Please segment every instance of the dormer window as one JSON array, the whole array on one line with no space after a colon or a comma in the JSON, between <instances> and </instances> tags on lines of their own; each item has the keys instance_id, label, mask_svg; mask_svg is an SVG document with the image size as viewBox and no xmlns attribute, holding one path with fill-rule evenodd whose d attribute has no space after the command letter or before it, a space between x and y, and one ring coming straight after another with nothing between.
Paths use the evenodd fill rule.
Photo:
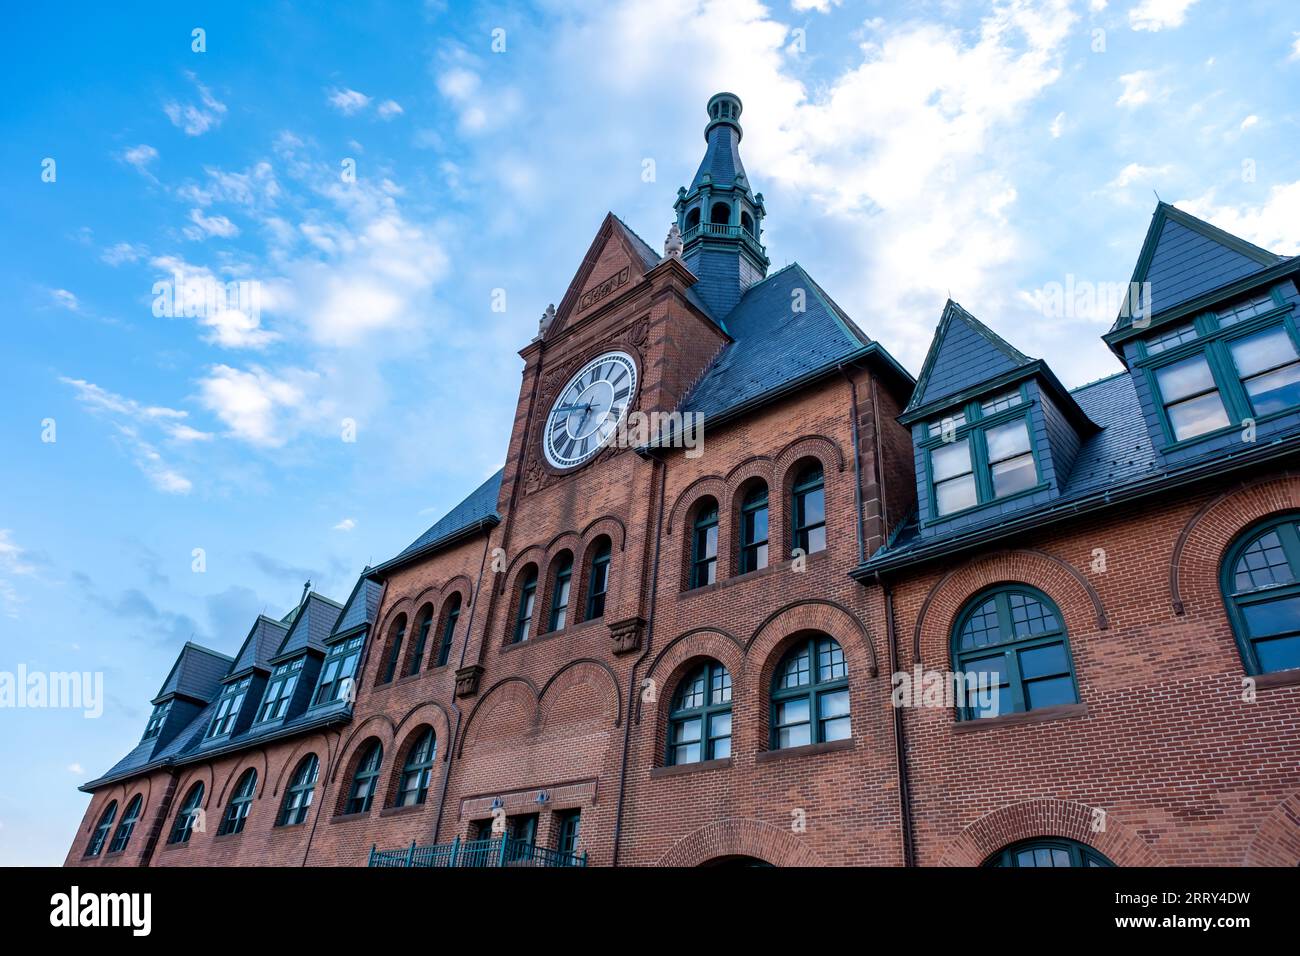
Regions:
<instances>
[{"instance_id":1,"label":"dormer window","mask_svg":"<svg viewBox=\"0 0 1300 956\"><path fill-rule=\"evenodd\" d=\"M329 704L348 697L362 647L365 639L365 635L358 635L348 640L339 642L331 646L322 665L321 674L314 705Z\"/></svg>"},{"instance_id":2,"label":"dormer window","mask_svg":"<svg viewBox=\"0 0 1300 956\"><path fill-rule=\"evenodd\" d=\"M1189 324L1176 327L1152 337L1146 341L1146 350L1149 355L1161 352L1196 338L1197 334L1193 325Z\"/></svg>"},{"instance_id":3,"label":"dormer window","mask_svg":"<svg viewBox=\"0 0 1300 956\"><path fill-rule=\"evenodd\" d=\"M260 722L284 718L298 682L304 659L300 658L278 665L272 673L257 720Z\"/></svg>"},{"instance_id":4,"label":"dormer window","mask_svg":"<svg viewBox=\"0 0 1300 956\"><path fill-rule=\"evenodd\" d=\"M156 705L152 713L143 736L141 740L150 740L159 736L171 707L171 699Z\"/></svg>"},{"instance_id":5,"label":"dormer window","mask_svg":"<svg viewBox=\"0 0 1300 956\"><path fill-rule=\"evenodd\" d=\"M251 675L227 686L223 691L217 711L210 724L206 737L210 739L215 737L228 735L233 729L251 682Z\"/></svg>"}]
</instances>

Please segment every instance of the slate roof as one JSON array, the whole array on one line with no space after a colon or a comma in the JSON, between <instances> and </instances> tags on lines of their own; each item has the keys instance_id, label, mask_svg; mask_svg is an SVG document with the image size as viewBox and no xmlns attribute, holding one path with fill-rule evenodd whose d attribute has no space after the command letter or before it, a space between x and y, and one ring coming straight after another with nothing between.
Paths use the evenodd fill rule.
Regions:
<instances>
[{"instance_id":1,"label":"slate roof","mask_svg":"<svg viewBox=\"0 0 1300 956\"><path fill-rule=\"evenodd\" d=\"M363 624L373 623L376 617L382 588L381 584L363 573L343 610L336 620L332 634L341 634Z\"/></svg>"},{"instance_id":2,"label":"slate roof","mask_svg":"<svg viewBox=\"0 0 1300 956\"><path fill-rule=\"evenodd\" d=\"M679 410L716 416L860 352L874 344L825 293L797 262L776 272L747 289L737 306L725 317L725 326L733 341L725 346L681 404ZM797 289L804 289L806 310L800 314L791 310L792 294Z\"/></svg>"},{"instance_id":3,"label":"slate roof","mask_svg":"<svg viewBox=\"0 0 1300 956\"><path fill-rule=\"evenodd\" d=\"M309 649L323 650L327 639L331 633L343 609L341 605L313 591L308 594L303 604L298 608L292 625L274 655L275 659Z\"/></svg>"},{"instance_id":4,"label":"slate roof","mask_svg":"<svg viewBox=\"0 0 1300 956\"><path fill-rule=\"evenodd\" d=\"M274 656L289 631L288 625L259 614L244 642L227 677L237 674L254 667L269 668L269 661Z\"/></svg>"},{"instance_id":5,"label":"slate roof","mask_svg":"<svg viewBox=\"0 0 1300 956\"><path fill-rule=\"evenodd\" d=\"M488 479L401 552L387 564L398 561L419 552L463 531L481 521L488 519L500 520L496 507L504 470L504 466Z\"/></svg>"},{"instance_id":6,"label":"slate roof","mask_svg":"<svg viewBox=\"0 0 1300 956\"><path fill-rule=\"evenodd\" d=\"M643 272L649 271L662 262L663 257L654 251L652 247L619 217L614 216L615 221L622 229L641 258ZM686 297L694 306L711 319L726 332L726 326L710 310L693 286L687 289Z\"/></svg>"},{"instance_id":7,"label":"slate roof","mask_svg":"<svg viewBox=\"0 0 1300 956\"><path fill-rule=\"evenodd\" d=\"M712 185L728 187L734 184L737 175L745 176L747 183L748 179L741 161L738 149L740 136L736 130L725 122L714 126L708 131L706 152L688 190L691 193L701 185L705 173L710 174Z\"/></svg>"},{"instance_id":8,"label":"slate roof","mask_svg":"<svg viewBox=\"0 0 1300 956\"><path fill-rule=\"evenodd\" d=\"M1161 201L1156 208L1131 280L1135 284L1151 282L1151 312L1156 315L1219 287L1286 261L1286 257L1277 255L1230 234L1207 222ZM1131 326L1131 315L1120 314L1112 328L1112 332Z\"/></svg>"},{"instance_id":9,"label":"slate roof","mask_svg":"<svg viewBox=\"0 0 1300 956\"><path fill-rule=\"evenodd\" d=\"M1002 374L1032 363L1031 359L1016 349L950 298L946 304L924 363L911 400L903 414L958 393Z\"/></svg>"},{"instance_id":10,"label":"slate roof","mask_svg":"<svg viewBox=\"0 0 1300 956\"><path fill-rule=\"evenodd\" d=\"M182 649L177 659L154 700L175 694L203 701L210 701L217 695L220 682L233 662L232 657L188 641Z\"/></svg>"}]
</instances>

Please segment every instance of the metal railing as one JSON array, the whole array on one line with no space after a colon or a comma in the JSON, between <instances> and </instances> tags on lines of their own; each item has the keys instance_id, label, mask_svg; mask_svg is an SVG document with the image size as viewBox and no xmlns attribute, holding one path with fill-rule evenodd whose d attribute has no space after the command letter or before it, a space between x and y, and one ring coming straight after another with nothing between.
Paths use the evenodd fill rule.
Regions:
<instances>
[{"instance_id":1,"label":"metal railing","mask_svg":"<svg viewBox=\"0 0 1300 956\"><path fill-rule=\"evenodd\" d=\"M506 836L483 839L462 841L458 836L452 843L420 846L413 841L406 849L380 851L372 845L368 863L370 867L584 867L588 864L586 852L574 854L539 846L530 842Z\"/></svg>"},{"instance_id":2,"label":"metal railing","mask_svg":"<svg viewBox=\"0 0 1300 956\"><path fill-rule=\"evenodd\" d=\"M759 243L755 236L741 225L702 222L686 230L682 237L683 242L688 242L698 236L725 238L733 239L738 238L742 239L761 253L765 255L765 247Z\"/></svg>"}]
</instances>

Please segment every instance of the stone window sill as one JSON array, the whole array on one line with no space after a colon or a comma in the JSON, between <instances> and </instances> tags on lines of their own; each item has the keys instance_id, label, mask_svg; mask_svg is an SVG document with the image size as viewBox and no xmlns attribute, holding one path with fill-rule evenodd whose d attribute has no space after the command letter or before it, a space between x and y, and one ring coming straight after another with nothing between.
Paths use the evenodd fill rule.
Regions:
<instances>
[{"instance_id":1,"label":"stone window sill","mask_svg":"<svg viewBox=\"0 0 1300 956\"><path fill-rule=\"evenodd\" d=\"M385 808L381 810L379 816L383 818L413 814L426 808L427 803L423 804L415 804L410 806L392 807Z\"/></svg>"},{"instance_id":2,"label":"stone window sill","mask_svg":"<svg viewBox=\"0 0 1300 956\"><path fill-rule=\"evenodd\" d=\"M683 764L655 767L650 770L650 779L658 779L705 771L731 768L731 757Z\"/></svg>"},{"instance_id":3,"label":"stone window sill","mask_svg":"<svg viewBox=\"0 0 1300 956\"><path fill-rule=\"evenodd\" d=\"M714 592L721 589L758 579L784 571L790 571L795 559L787 559L758 570L738 574L716 581L712 584L686 588L679 592L678 599L687 599L695 596ZM807 565L804 574L812 569L815 565L828 560L830 552L827 548L807 556Z\"/></svg>"},{"instance_id":4,"label":"stone window sill","mask_svg":"<svg viewBox=\"0 0 1300 956\"><path fill-rule=\"evenodd\" d=\"M1264 689L1300 685L1300 667L1292 669L1257 675L1252 675L1255 682L1256 689Z\"/></svg>"},{"instance_id":5,"label":"stone window sill","mask_svg":"<svg viewBox=\"0 0 1300 956\"><path fill-rule=\"evenodd\" d=\"M958 721L952 729L958 733L967 733L999 728L1086 716L1088 712L1087 704L1077 703L1048 707L1029 711L1007 714L996 717Z\"/></svg>"},{"instance_id":6,"label":"stone window sill","mask_svg":"<svg viewBox=\"0 0 1300 956\"><path fill-rule=\"evenodd\" d=\"M359 811L361 812L343 813L337 813L332 816L330 820L330 824L341 823L345 823L367 819L370 815L370 811Z\"/></svg>"},{"instance_id":7,"label":"stone window sill","mask_svg":"<svg viewBox=\"0 0 1300 956\"><path fill-rule=\"evenodd\" d=\"M852 738L848 739L824 742L791 748L765 751L756 754L756 763L762 764L801 757L848 750L852 749L854 745Z\"/></svg>"}]
</instances>

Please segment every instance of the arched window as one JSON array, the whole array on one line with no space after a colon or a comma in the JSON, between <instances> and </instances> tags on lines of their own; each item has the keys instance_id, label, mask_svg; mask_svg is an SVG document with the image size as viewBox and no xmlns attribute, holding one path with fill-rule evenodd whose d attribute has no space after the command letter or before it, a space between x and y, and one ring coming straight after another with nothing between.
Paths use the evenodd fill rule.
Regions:
<instances>
[{"instance_id":1,"label":"arched window","mask_svg":"<svg viewBox=\"0 0 1300 956\"><path fill-rule=\"evenodd\" d=\"M686 230L688 231L695 228L699 225L701 217L701 212L699 207L694 207L687 214L685 221Z\"/></svg>"},{"instance_id":2,"label":"arched window","mask_svg":"<svg viewBox=\"0 0 1300 956\"><path fill-rule=\"evenodd\" d=\"M1049 706L1076 703L1078 698L1068 641L1060 612L1047 596L1026 586L999 587L974 598L957 618L953 648L954 669L964 676L965 702L959 709L961 719L983 718Z\"/></svg>"},{"instance_id":3,"label":"arched window","mask_svg":"<svg viewBox=\"0 0 1300 956\"><path fill-rule=\"evenodd\" d=\"M137 794L128 804L126 811L118 825L109 848L110 853L122 852L127 847L135 826L138 821L142 811L143 799L141 794Z\"/></svg>"},{"instance_id":4,"label":"arched window","mask_svg":"<svg viewBox=\"0 0 1300 956\"><path fill-rule=\"evenodd\" d=\"M436 739L432 728L426 728L410 751L400 777L396 803L399 807L423 804L427 797L431 773L436 756Z\"/></svg>"},{"instance_id":5,"label":"arched window","mask_svg":"<svg viewBox=\"0 0 1300 956\"><path fill-rule=\"evenodd\" d=\"M710 661L695 669L679 684L671 702L669 717L667 762L670 766L731 757L731 679L726 667L715 661Z\"/></svg>"},{"instance_id":6,"label":"arched window","mask_svg":"<svg viewBox=\"0 0 1300 956\"><path fill-rule=\"evenodd\" d=\"M730 223L731 217L731 209L728 203L719 202L714 204L711 209L710 216L710 222L714 224L720 224L725 225Z\"/></svg>"},{"instance_id":7,"label":"arched window","mask_svg":"<svg viewBox=\"0 0 1300 956\"><path fill-rule=\"evenodd\" d=\"M768 490L766 484L758 482L746 494L741 505L739 573L745 573L765 568L768 563L768 519L769 513Z\"/></svg>"},{"instance_id":8,"label":"arched window","mask_svg":"<svg viewBox=\"0 0 1300 956\"><path fill-rule=\"evenodd\" d=\"M277 826L293 826L304 822L313 800L314 790L319 770L319 760L313 752L302 759L295 770L285 794Z\"/></svg>"},{"instance_id":9,"label":"arched window","mask_svg":"<svg viewBox=\"0 0 1300 956\"><path fill-rule=\"evenodd\" d=\"M1256 526L1240 537L1228 551L1223 566L1222 588L1232 626L1241 650L1247 674L1263 674L1300 667L1300 515L1293 513Z\"/></svg>"},{"instance_id":10,"label":"arched window","mask_svg":"<svg viewBox=\"0 0 1300 956\"><path fill-rule=\"evenodd\" d=\"M1066 868L1075 867L1113 867L1113 863L1099 852L1080 842L1064 838L1039 838L1016 843L1004 848L991 856L982 865L986 867L1011 867L1015 868L1046 867Z\"/></svg>"},{"instance_id":11,"label":"arched window","mask_svg":"<svg viewBox=\"0 0 1300 956\"><path fill-rule=\"evenodd\" d=\"M715 583L718 545L718 506L714 499L706 498L697 506L693 529L691 557L690 587L695 588Z\"/></svg>"},{"instance_id":12,"label":"arched window","mask_svg":"<svg viewBox=\"0 0 1300 956\"><path fill-rule=\"evenodd\" d=\"M389 654L380 683L391 682L396 674L399 662L406 629L406 616L402 613L390 628L390 643Z\"/></svg>"},{"instance_id":13,"label":"arched window","mask_svg":"<svg viewBox=\"0 0 1300 956\"><path fill-rule=\"evenodd\" d=\"M241 777L233 795L229 800L221 823L218 829L218 835L238 834L243 830L255 793L257 781L257 775L255 769L249 768Z\"/></svg>"},{"instance_id":14,"label":"arched window","mask_svg":"<svg viewBox=\"0 0 1300 956\"><path fill-rule=\"evenodd\" d=\"M441 639L436 662L436 666L441 667L448 663L462 602L461 596L458 591L447 601Z\"/></svg>"},{"instance_id":15,"label":"arched window","mask_svg":"<svg viewBox=\"0 0 1300 956\"><path fill-rule=\"evenodd\" d=\"M567 606L569 601L573 564L573 559L571 553L565 552L556 561L555 573L551 593L550 617L548 631L553 632L564 628L567 621Z\"/></svg>"},{"instance_id":16,"label":"arched window","mask_svg":"<svg viewBox=\"0 0 1300 956\"><path fill-rule=\"evenodd\" d=\"M382 745L376 740L372 740L366 747L354 773L350 792L345 808L345 813L361 813L369 811L372 803L382 762L383 750Z\"/></svg>"},{"instance_id":17,"label":"arched window","mask_svg":"<svg viewBox=\"0 0 1300 956\"><path fill-rule=\"evenodd\" d=\"M195 783L188 792L187 796L176 816L173 827L168 838L168 844L187 843L190 839L197 819L203 811L201 806L204 794L204 786L201 781Z\"/></svg>"},{"instance_id":18,"label":"arched window","mask_svg":"<svg viewBox=\"0 0 1300 956\"><path fill-rule=\"evenodd\" d=\"M792 491L793 547L810 554L824 550L826 546L824 482L823 470L819 462L806 467L798 474Z\"/></svg>"},{"instance_id":19,"label":"arched window","mask_svg":"<svg viewBox=\"0 0 1300 956\"><path fill-rule=\"evenodd\" d=\"M535 565L529 565L523 573L517 605L516 618L513 628L511 642L516 643L527 641L530 635L531 623L536 600L538 572Z\"/></svg>"},{"instance_id":20,"label":"arched window","mask_svg":"<svg viewBox=\"0 0 1300 956\"><path fill-rule=\"evenodd\" d=\"M412 653L411 661L407 670L407 675L413 675L419 672L424 659L424 655L428 639L428 635L432 625L433 613L433 606L426 606L418 620L416 641Z\"/></svg>"},{"instance_id":21,"label":"arched window","mask_svg":"<svg viewBox=\"0 0 1300 956\"><path fill-rule=\"evenodd\" d=\"M108 807L104 810L86 847L85 856L92 857L99 855L104 845L116 816L118 805L115 800L109 803Z\"/></svg>"},{"instance_id":22,"label":"arched window","mask_svg":"<svg viewBox=\"0 0 1300 956\"><path fill-rule=\"evenodd\" d=\"M745 232L753 236L755 231L754 228L754 219L746 212L741 212L741 225Z\"/></svg>"},{"instance_id":23,"label":"arched window","mask_svg":"<svg viewBox=\"0 0 1300 956\"><path fill-rule=\"evenodd\" d=\"M591 620L604 617L609 584L612 549L612 544L609 538L603 537L598 541L593 553L588 578L588 593L585 620Z\"/></svg>"},{"instance_id":24,"label":"arched window","mask_svg":"<svg viewBox=\"0 0 1300 956\"><path fill-rule=\"evenodd\" d=\"M850 738L850 706L846 664L840 644L829 636L815 634L797 642L783 657L774 676L771 694L771 748L782 749Z\"/></svg>"}]
</instances>

